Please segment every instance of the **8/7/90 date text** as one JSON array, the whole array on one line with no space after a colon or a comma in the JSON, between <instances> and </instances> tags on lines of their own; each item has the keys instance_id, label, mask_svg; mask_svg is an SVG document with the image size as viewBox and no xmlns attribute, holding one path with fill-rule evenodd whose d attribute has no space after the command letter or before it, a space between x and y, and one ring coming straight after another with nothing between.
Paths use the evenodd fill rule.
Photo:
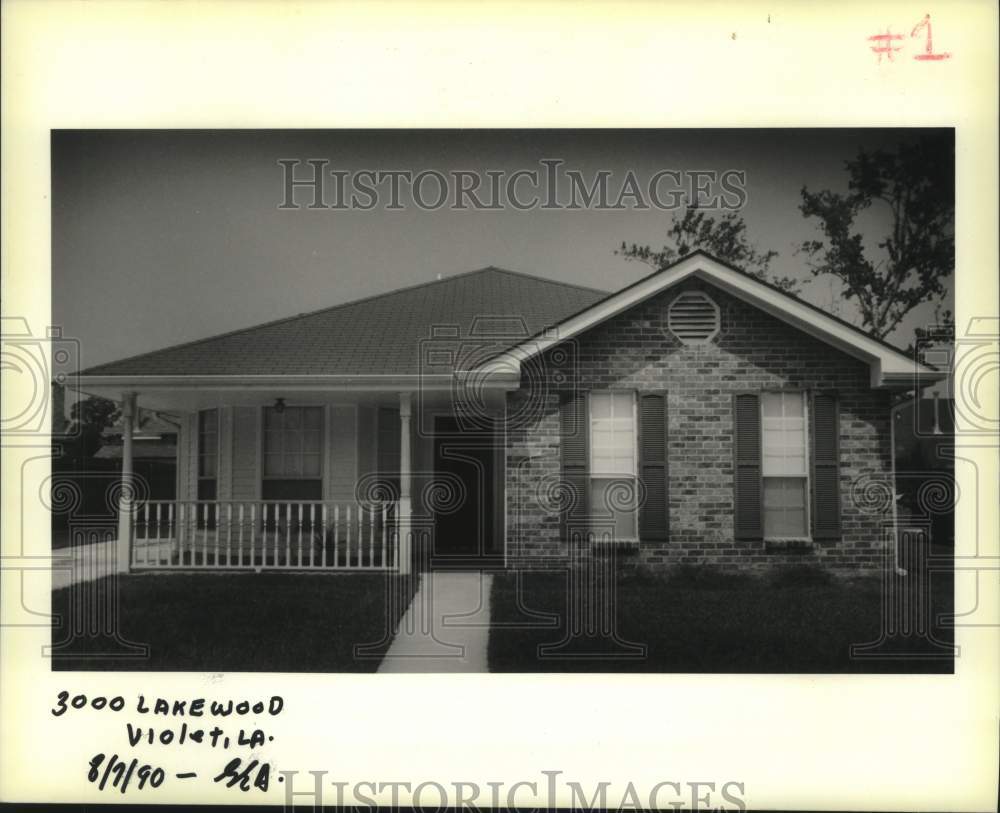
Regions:
<instances>
[{"instance_id":1,"label":"8/7/90 date text","mask_svg":"<svg viewBox=\"0 0 1000 813\"><path fill-rule=\"evenodd\" d=\"M124 762L116 753L108 757L103 753L98 753L89 762L88 780L102 791L109 787L124 794L131 785L140 790L147 788L159 788L168 776L162 768L139 762L136 758ZM270 765L254 759L243 767L241 758L234 758L228 762L220 773L212 779L216 783L224 782L227 788L237 787L245 792L255 789L266 792L270 782ZM196 778L197 772L174 773L176 779Z\"/></svg>"}]
</instances>

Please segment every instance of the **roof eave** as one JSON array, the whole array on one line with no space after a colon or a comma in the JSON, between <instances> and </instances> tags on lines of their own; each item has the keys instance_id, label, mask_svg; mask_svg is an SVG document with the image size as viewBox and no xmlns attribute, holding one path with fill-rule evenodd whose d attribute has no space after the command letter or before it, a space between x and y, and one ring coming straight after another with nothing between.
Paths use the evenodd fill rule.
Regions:
<instances>
[{"instance_id":1,"label":"roof eave","mask_svg":"<svg viewBox=\"0 0 1000 813\"><path fill-rule=\"evenodd\" d=\"M905 371L880 372L876 380L875 370L873 366L873 379L872 384L873 388L881 388L904 391L909 390L918 390L939 383L948 379L949 375L946 371L935 370L922 365L918 368Z\"/></svg>"},{"instance_id":2,"label":"roof eave","mask_svg":"<svg viewBox=\"0 0 1000 813\"><path fill-rule=\"evenodd\" d=\"M395 374L257 375L109 375L96 376L81 375L68 379L67 388L82 392L105 391L112 390L120 393L170 389L236 391L268 390L278 387L291 391L402 391L451 389L457 376L469 375L463 372ZM481 383L486 389L512 389L519 381L519 375L510 372L506 375L495 375Z\"/></svg>"}]
</instances>

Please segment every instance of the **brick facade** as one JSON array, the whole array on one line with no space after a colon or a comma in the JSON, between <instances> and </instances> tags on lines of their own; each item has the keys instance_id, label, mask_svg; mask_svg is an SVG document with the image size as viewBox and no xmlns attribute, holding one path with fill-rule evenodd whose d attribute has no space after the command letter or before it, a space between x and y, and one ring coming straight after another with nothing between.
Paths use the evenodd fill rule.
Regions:
<instances>
[{"instance_id":1,"label":"brick facade","mask_svg":"<svg viewBox=\"0 0 1000 813\"><path fill-rule=\"evenodd\" d=\"M891 510L890 392L870 389L868 365L800 331L701 280L689 279L558 347L524 370L522 389L508 395L506 458L507 539L510 564L525 566L561 563L571 552L561 529L559 393L560 388L667 390L669 406L669 481L670 539L666 542L642 542L631 560L651 567L708 564L734 569L763 569L784 564L818 563L833 571L851 572L882 567L884 529ZM841 539L793 551L758 541L736 541L733 532L733 393L779 389L837 390L839 401ZM681 344L666 327L667 306L680 292L705 290L721 309L721 331L709 344Z\"/></svg>"}]
</instances>

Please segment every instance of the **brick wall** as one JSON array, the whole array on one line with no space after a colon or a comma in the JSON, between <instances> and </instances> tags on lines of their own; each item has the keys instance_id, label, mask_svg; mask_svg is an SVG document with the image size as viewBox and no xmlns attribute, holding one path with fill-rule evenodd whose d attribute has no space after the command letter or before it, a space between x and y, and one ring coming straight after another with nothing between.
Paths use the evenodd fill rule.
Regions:
<instances>
[{"instance_id":1,"label":"brick wall","mask_svg":"<svg viewBox=\"0 0 1000 813\"><path fill-rule=\"evenodd\" d=\"M613 388L668 391L670 541L641 543L632 560L645 565L711 564L733 569L767 568L780 564L820 563L834 571L873 569L881 565L883 529L890 507L887 487L891 480L890 393L869 389L869 366L837 350L700 280L689 280L591 330L567 345L549 350L533 369L525 369L522 389L508 396L507 474L508 552L513 564L528 565L562 562L569 552L559 522L560 476L559 387L574 385L585 390ZM842 539L818 543L802 551L779 550L762 543L733 540L733 452L732 393L780 388L833 389L839 393L841 464L840 472ZM708 345L684 345L671 335L666 326L666 309L676 295L686 290L705 290L721 308L721 333Z\"/></svg>"}]
</instances>

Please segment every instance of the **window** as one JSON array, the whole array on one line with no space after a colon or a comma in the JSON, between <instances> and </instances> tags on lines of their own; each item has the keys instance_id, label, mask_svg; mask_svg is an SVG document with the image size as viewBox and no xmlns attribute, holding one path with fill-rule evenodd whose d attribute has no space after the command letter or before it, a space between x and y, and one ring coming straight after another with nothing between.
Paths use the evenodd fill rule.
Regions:
<instances>
[{"instance_id":1,"label":"window","mask_svg":"<svg viewBox=\"0 0 1000 813\"><path fill-rule=\"evenodd\" d=\"M807 425L805 399L803 392L772 392L761 395L762 433L763 517L765 538L777 539L788 538L805 538L809 537L808 494Z\"/></svg>"},{"instance_id":2,"label":"window","mask_svg":"<svg viewBox=\"0 0 1000 813\"><path fill-rule=\"evenodd\" d=\"M591 459L590 464L591 510L595 517L595 531L599 539L610 537L612 522L615 540L633 540L637 538L637 516L636 495L637 459L635 398L633 392L591 392L590 397L590 441Z\"/></svg>"},{"instance_id":3,"label":"window","mask_svg":"<svg viewBox=\"0 0 1000 813\"><path fill-rule=\"evenodd\" d=\"M218 458L219 454L219 414L217 409L199 410L198 417L198 500L215 500L217 495Z\"/></svg>"},{"instance_id":4,"label":"window","mask_svg":"<svg viewBox=\"0 0 1000 813\"><path fill-rule=\"evenodd\" d=\"M280 411L272 406L264 409L263 468L263 480L262 495L264 499L287 500L322 500L323 412L323 407L295 407L289 406Z\"/></svg>"},{"instance_id":5,"label":"window","mask_svg":"<svg viewBox=\"0 0 1000 813\"><path fill-rule=\"evenodd\" d=\"M720 328L720 312L716 303L705 294L697 291L690 291L679 295L670 305L668 311L668 328L678 339L687 344L706 343L716 336Z\"/></svg>"}]
</instances>

